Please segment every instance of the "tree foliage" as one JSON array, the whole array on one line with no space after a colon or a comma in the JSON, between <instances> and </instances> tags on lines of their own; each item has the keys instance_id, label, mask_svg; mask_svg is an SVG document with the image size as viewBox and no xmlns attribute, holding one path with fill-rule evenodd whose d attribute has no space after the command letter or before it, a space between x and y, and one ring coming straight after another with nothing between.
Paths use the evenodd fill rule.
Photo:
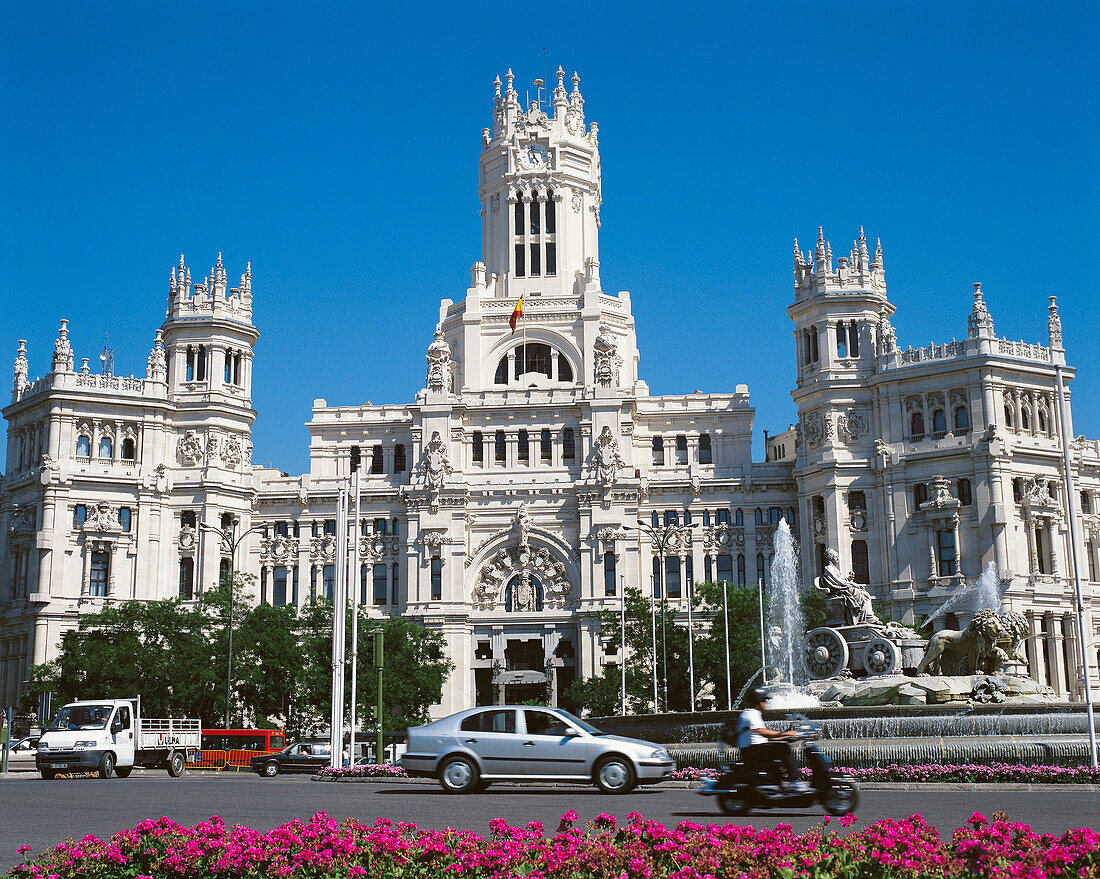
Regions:
<instances>
[{"instance_id":1,"label":"tree foliage","mask_svg":"<svg viewBox=\"0 0 1100 879\"><path fill-rule=\"evenodd\" d=\"M58 659L32 668L23 706L31 708L41 692L53 692L55 705L81 698L142 696L142 712L149 716L183 716L200 718L205 726L282 726L292 737L316 732L329 726L332 665L332 604L322 601L311 602L299 614L293 606L257 605L250 596L249 579L239 573L205 593L196 604L176 600L107 602L100 611L82 616L77 628L63 635ZM441 701L443 686L453 666L444 656L442 635L405 618L371 620L361 611L357 698L359 719L372 716L378 681L366 643L372 628L384 633L386 664L383 683L383 719L386 730L398 730L427 721L429 705ZM226 701L230 619L233 633L232 681L230 687L231 717L226 718ZM350 692L350 662L347 675Z\"/></svg>"}]
</instances>

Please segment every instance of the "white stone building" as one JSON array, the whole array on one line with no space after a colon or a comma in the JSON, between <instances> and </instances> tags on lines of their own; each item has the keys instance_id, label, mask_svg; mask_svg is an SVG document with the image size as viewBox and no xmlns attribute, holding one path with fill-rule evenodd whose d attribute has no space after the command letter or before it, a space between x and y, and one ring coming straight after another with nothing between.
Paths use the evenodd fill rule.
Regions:
<instances>
[{"instance_id":1,"label":"white stone building","mask_svg":"<svg viewBox=\"0 0 1100 879\"><path fill-rule=\"evenodd\" d=\"M192 285L183 260L173 271L168 311L142 380L75 370L64 321L49 374L31 384L22 341L16 362L5 476L0 491L0 705L14 701L32 664L55 656L61 633L106 599L192 597L235 566L256 575L260 600L300 604L333 591L337 494L355 469L361 486L359 598L376 614L406 614L444 631L455 670L437 712L550 692L620 659L601 639L596 614L617 607L623 585L661 590L684 609L688 584L705 580L768 581L773 528L783 516L794 522L803 547L832 546L896 618L919 622L991 560L1005 579L1012 608L1027 612L1038 637L1030 641L1032 673L1061 692L1079 696L1081 653L1074 623L1054 372L1065 361L1052 300L1048 347L999 340L979 294L966 341L900 352L892 331L880 248L870 257L861 233L850 257L834 261L822 235L812 261L795 252L796 427L769 439L765 462L750 460L754 411L744 384L725 394L650 395L642 375L629 293L603 291L598 250L601 192L597 125L586 121L576 74L568 91L561 69L549 102L520 105L511 74L496 87L492 128L483 129L479 169L484 250L463 298L443 301L428 352L425 385L401 405L334 406L316 399L310 422L310 472L296 477L251 465L252 300L250 271L229 291L220 259L204 283ZM1100 521L1100 446L1074 442L1074 474L1083 503L1080 557L1090 603L1095 602ZM638 523L686 525L661 562ZM204 526L245 534L235 560L227 543Z\"/></svg>"}]
</instances>

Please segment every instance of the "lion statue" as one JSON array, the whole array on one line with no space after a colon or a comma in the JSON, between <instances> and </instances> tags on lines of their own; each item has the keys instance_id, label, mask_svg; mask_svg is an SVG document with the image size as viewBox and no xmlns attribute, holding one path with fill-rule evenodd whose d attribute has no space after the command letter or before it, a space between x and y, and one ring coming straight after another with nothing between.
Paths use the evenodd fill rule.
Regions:
<instances>
[{"instance_id":1,"label":"lion statue","mask_svg":"<svg viewBox=\"0 0 1100 879\"><path fill-rule=\"evenodd\" d=\"M995 674L1005 665L1018 659L1019 646L1026 635L1026 623L1019 614L1010 613L1000 618L993 610L983 609L976 614L968 627L962 631L946 629L935 633L930 640L924 656L917 670L917 674L928 672L941 675L964 674Z\"/></svg>"}]
</instances>

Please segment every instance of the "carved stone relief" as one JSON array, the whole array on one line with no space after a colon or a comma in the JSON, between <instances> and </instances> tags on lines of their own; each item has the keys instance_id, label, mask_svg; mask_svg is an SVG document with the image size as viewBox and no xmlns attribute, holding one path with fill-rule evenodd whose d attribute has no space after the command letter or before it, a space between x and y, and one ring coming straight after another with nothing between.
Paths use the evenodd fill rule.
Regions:
<instances>
[{"instance_id":1,"label":"carved stone relief","mask_svg":"<svg viewBox=\"0 0 1100 879\"><path fill-rule=\"evenodd\" d=\"M200 463L203 458L203 445L200 437L192 431L188 431L185 436L179 439L177 443L177 454L182 462L186 465L194 466Z\"/></svg>"}]
</instances>

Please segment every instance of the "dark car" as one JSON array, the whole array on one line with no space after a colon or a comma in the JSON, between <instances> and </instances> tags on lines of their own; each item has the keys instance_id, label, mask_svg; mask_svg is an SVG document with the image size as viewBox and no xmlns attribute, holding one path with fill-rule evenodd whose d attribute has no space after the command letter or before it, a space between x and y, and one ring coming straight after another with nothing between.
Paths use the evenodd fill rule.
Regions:
<instances>
[{"instance_id":1,"label":"dark car","mask_svg":"<svg viewBox=\"0 0 1100 879\"><path fill-rule=\"evenodd\" d=\"M293 743L278 753L259 755L250 759L250 768L263 777L272 778L281 773L297 772L314 774L331 763L331 743L318 741Z\"/></svg>"}]
</instances>

